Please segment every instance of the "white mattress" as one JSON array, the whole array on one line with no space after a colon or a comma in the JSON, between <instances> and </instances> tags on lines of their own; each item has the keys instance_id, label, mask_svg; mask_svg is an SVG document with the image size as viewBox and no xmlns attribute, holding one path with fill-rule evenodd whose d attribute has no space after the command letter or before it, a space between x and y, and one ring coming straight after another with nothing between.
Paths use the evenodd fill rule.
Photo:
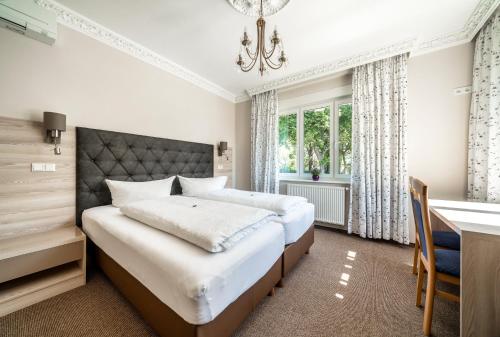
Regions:
<instances>
[{"instance_id":1,"label":"white mattress","mask_svg":"<svg viewBox=\"0 0 500 337\"><path fill-rule=\"evenodd\" d=\"M290 244L295 242L302 237L302 236L310 227L314 221L314 205L310 203L305 203L295 208L294 210L283 216L276 216L271 219L276 222L281 223L284 229L285 233L285 244Z\"/></svg>"},{"instance_id":2,"label":"white mattress","mask_svg":"<svg viewBox=\"0 0 500 337\"><path fill-rule=\"evenodd\" d=\"M118 208L111 206L102 206L86 210L83 214L83 229L94 243L144 285L163 302L190 324L204 324L212 320L243 293L264 276L284 251L284 232L281 224L271 222L262 226L250 234L236 246L227 251L219 253L210 253L196 246L171 235L131 219L123 215Z\"/></svg>"}]
</instances>

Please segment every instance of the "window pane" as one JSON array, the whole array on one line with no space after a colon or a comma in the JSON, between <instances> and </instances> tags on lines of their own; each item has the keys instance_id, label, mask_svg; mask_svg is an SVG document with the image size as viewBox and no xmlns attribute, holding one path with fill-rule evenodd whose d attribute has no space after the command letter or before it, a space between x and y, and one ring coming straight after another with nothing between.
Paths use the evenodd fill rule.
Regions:
<instances>
[{"instance_id":1,"label":"window pane","mask_svg":"<svg viewBox=\"0 0 500 337\"><path fill-rule=\"evenodd\" d=\"M286 115L281 115L279 118L279 173L297 173L297 146L297 114L290 114Z\"/></svg>"},{"instance_id":2,"label":"window pane","mask_svg":"<svg viewBox=\"0 0 500 337\"><path fill-rule=\"evenodd\" d=\"M338 113L339 117L338 142L338 164L339 174L344 175L351 175L352 152L352 148L351 144L352 140L352 103L340 104Z\"/></svg>"},{"instance_id":3,"label":"window pane","mask_svg":"<svg viewBox=\"0 0 500 337\"><path fill-rule=\"evenodd\" d=\"M304 111L304 173L311 173L312 169L319 168L323 174L330 174L330 110L329 106L319 108Z\"/></svg>"}]
</instances>

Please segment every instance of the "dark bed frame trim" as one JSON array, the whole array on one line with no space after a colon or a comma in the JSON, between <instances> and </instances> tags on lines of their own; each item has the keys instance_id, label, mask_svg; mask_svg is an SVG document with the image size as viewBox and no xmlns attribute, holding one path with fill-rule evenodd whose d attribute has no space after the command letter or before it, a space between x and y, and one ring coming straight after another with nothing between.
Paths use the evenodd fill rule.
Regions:
<instances>
[{"instance_id":1,"label":"dark bed frame trim","mask_svg":"<svg viewBox=\"0 0 500 337\"><path fill-rule=\"evenodd\" d=\"M314 244L314 222L307 231L303 234L301 238L294 243L286 246L284 251L283 256L282 277L284 278L296 265L305 254L309 254L310 247Z\"/></svg>"},{"instance_id":2,"label":"dark bed frame trim","mask_svg":"<svg viewBox=\"0 0 500 337\"><path fill-rule=\"evenodd\" d=\"M282 257L279 258L265 275L213 320L205 325L194 325L187 322L160 300L139 281L129 273L99 248L97 248L97 262L106 275L119 290L133 305L156 332L163 337L227 337L231 336L254 308L258 305L260 301L272 291L281 278L282 268Z\"/></svg>"}]
</instances>

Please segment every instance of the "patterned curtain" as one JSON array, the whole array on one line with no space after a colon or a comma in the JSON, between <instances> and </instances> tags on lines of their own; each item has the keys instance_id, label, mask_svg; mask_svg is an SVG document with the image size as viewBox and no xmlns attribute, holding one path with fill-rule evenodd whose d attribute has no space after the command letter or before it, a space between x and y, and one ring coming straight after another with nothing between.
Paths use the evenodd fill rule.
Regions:
<instances>
[{"instance_id":1,"label":"patterned curtain","mask_svg":"<svg viewBox=\"0 0 500 337\"><path fill-rule=\"evenodd\" d=\"M500 8L480 31L476 41L474 58L472 98L469 122L468 189L467 195L469 200L478 201L500 203L500 100L499 96L500 80Z\"/></svg>"},{"instance_id":2,"label":"patterned curtain","mask_svg":"<svg viewBox=\"0 0 500 337\"><path fill-rule=\"evenodd\" d=\"M363 238L394 240L400 243L409 244L408 205L408 184L406 139L407 127L407 65L408 55L404 54L354 68L353 77L352 162L351 187L351 207L347 232L359 234Z\"/></svg>"},{"instance_id":3,"label":"patterned curtain","mask_svg":"<svg viewBox=\"0 0 500 337\"><path fill-rule=\"evenodd\" d=\"M251 189L258 192L274 193L278 193L279 189L277 156L278 150L278 97L275 89L270 91L255 95L252 98L251 123Z\"/></svg>"}]
</instances>

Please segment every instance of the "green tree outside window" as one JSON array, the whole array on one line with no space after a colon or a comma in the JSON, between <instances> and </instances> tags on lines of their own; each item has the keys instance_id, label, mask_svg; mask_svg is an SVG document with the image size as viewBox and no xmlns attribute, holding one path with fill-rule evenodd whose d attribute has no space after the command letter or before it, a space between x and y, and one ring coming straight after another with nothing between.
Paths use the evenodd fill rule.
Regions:
<instances>
[{"instance_id":1,"label":"green tree outside window","mask_svg":"<svg viewBox=\"0 0 500 337\"><path fill-rule=\"evenodd\" d=\"M297 141L297 114L290 114L286 115L279 116L279 156L278 160L279 164L279 173L297 173L296 161L297 155L296 151Z\"/></svg>"},{"instance_id":2,"label":"green tree outside window","mask_svg":"<svg viewBox=\"0 0 500 337\"><path fill-rule=\"evenodd\" d=\"M333 139L331 139L331 121L332 115L330 105L323 106L313 109L303 110L303 139L301 143L303 144L303 173L310 174L315 167L320 170L321 174L328 174L332 173L332 159L329 154L333 153L337 174L342 175L350 175L351 171L352 153L352 144L351 140L352 132L352 103L345 103L337 106L338 122L335 126L337 144L336 153L331 150L334 144ZM298 159L297 146L299 138L297 126L298 116L297 112L279 116L279 173L299 173L297 157Z\"/></svg>"}]
</instances>

